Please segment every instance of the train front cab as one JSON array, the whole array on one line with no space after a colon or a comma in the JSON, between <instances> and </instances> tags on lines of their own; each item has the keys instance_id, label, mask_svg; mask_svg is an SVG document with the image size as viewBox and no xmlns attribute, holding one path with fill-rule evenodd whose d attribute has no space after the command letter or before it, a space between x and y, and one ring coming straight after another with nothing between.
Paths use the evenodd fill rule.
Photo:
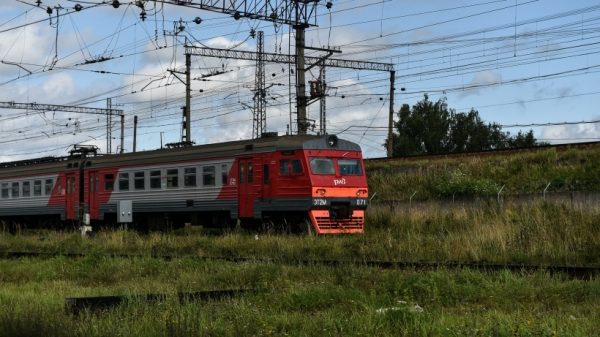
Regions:
<instances>
[{"instance_id":1,"label":"train front cab","mask_svg":"<svg viewBox=\"0 0 600 337\"><path fill-rule=\"evenodd\" d=\"M330 149L321 149L305 150L307 167L310 171L312 199L312 206L309 212L309 218L316 232L320 234L364 233L365 212L368 202L368 190L364 167L360 150L335 149L335 145Z\"/></svg>"}]
</instances>

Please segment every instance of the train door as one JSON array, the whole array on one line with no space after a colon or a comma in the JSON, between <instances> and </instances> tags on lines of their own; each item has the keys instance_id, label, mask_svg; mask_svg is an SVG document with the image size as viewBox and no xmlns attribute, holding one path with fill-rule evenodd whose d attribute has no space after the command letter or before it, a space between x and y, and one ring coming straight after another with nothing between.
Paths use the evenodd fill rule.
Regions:
<instances>
[{"instance_id":1,"label":"train door","mask_svg":"<svg viewBox=\"0 0 600 337\"><path fill-rule=\"evenodd\" d=\"M66 207L66 220L77 220L77 214L76 209L78 208L79 198L79 190L77 182L77 172L71 172L66 174L66 197L65 195Z\"/></svg>"},{"instance_id":2,"label":"train door","mask_svg":"<svg viewBox=\"0 0 600 337\"><path fill-rule=\"evenodd\" d=\"M275 165L276 161L272 161L267 157L265 157L263 163L261 173L262 171L262 191L261 196L263 200L271 199L272 195L272 184L271 182L273 173L271 168Z\"/></svg>"},{"instance_id":3,"label":"train door","mask_svg":"<svg viewBox=\"0 0 600 337\"><path fill-rule=\"evenodd\" d=\"M255 170L252 158L239 159L239 190L239 218L254 218L254 203L257 191L254 190Z\"/></svg>"},{"instance_id":4,"label":"train door","mask_svg":"<svg viewBox=\"0 0 600 337\"><path fill-rule=\"evenodd\" d=\"M87 185L88 196L87 200L89 208L88 212L89 212L91 219L99 219L99 186L100 188L99 181L100 177L98 171L89 171L88 176L88 187Z\"/></svg>"}]
</instances>

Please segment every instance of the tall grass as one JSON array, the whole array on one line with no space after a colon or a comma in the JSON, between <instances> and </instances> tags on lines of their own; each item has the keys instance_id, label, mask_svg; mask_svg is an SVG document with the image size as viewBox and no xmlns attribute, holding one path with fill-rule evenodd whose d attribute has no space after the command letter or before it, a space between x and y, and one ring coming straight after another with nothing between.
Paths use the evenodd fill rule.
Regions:
<instances>
[{"instance_id":1,"label":"tall grass","mask_svg":"<svg viewBox=\"0 0 600 337\"><path fill-rule=\"evenodd\" d=\"M432 261L483 261L501 263L510 263L600 266L600 208L573 208L567 205L540 202L534 203L505 205L500 207L483 203L477 207L449 207L432 203L403 209L391 209L387 206L372 206L367 212L366 231L365 235L312 237L286 235L254 234L241 231L219 236L214 236L195 233L155 233L143 235L130 231L101 231L92 238L81 238L77 233L42 231L13 236L7 233L0 233L0 251L21 250L87 253L86 260L93 266L105 254L136 254L144 256L163 255L176 256L268 258L277 261L293 262L297 260L318 259L354 260L358 262L368 260Z\"/></svg>"},{"instance_id":2,"label":"tall grass","mask_svg":"<svg viewBox=\"0 0 600 337\"><path fill-rule=\"evenodd\" d=\"M541 202L533 204L511 205L503 207L487 206L463 208L434 205L410 208L402 211L393 211L386 207L371 207L368 213L368 224L373 227L374 241L387 241L389 258L435 260L482 261L512 263L581 265L600 265L600 209L583 209L573 208L566 205Z\"/></svg>"},{"instance_id":3,"label":"tall grass","mask_svg":"<svg viewBox=\"0 0 600 337\"><path fill-rule=\"evenodd\" d=\"M536 152L512 154L491 155L483 157L457 157L416 160L403 160L388 162L372 162L367 164L368 181L371 193L376 192L383 200L406 200L415 192L414 200L427 200L457 196L494 196L503 185L505 194L525 194L540 193L548 183L551 183L549 190L557 192L572 191L600 191L600 145L589 148L560 151L553 149L542 149Z\"/></svg>"}]
</instances>

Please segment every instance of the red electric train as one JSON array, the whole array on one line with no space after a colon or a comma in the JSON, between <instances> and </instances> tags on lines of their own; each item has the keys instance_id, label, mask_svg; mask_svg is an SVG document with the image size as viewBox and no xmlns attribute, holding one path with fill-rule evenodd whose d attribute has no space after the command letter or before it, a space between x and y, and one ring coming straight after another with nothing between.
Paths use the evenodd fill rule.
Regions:
<instances>
[{"instance_id":1,"label":"red electric train","mask_svg":"<svg viewBox=\"0 0 600 337\"><path fill-rule=\"evenodd\" d=\"M368 202L368 190L360 146L354 143L330 135L326 136L277 136L258 139L112 155L97 155L89 151L73 151L69 157L51 157L0 164L0 223L6 226L20 225L46 227L87 224L98 226L127 222L139 227L158 228L166 226L178 226L189 223L206 227L232 228L239 220L242 227L251 228L270 226L297 231L307 231L321 234L362 233L364 229L365 210Z\"/></svg>"}]
</instances>

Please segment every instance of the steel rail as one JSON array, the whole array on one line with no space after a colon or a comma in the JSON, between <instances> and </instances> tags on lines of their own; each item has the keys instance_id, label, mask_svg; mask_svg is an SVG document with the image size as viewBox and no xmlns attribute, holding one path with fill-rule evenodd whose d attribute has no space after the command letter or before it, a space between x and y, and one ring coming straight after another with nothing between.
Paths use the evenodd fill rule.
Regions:
<instances>
[{"instance_id":1,"label":"steel rail","mask_svg":"<svg viewBox=\"0 0 600 337\"><path fill-rule=\"evenodd\" d=\"M189 259L211 261L224 261L236 263L255 262L263 263L311 266L329 266L338 267L351 265L394 270L408 270L427 271L443 269L467 269L485 272L496 272L503 271L531 273L536 272L547 272L551 274L563 274L575 279L590 280L600 274L600 266L541 265L513 263L499 263L468 261L394 261L372 260L332 260L310 259L280 259L253 257L241 257L181 255L153 254L148 255L140 254L103 254L103 256L117 258L150 258L161 259L169 261L179 259ZM59 256L73 258L82 258L89 255L85 253L61 252L36 252L0 251L0 259L33 258L50 258Z\"/></svg>"}]
</instances>

